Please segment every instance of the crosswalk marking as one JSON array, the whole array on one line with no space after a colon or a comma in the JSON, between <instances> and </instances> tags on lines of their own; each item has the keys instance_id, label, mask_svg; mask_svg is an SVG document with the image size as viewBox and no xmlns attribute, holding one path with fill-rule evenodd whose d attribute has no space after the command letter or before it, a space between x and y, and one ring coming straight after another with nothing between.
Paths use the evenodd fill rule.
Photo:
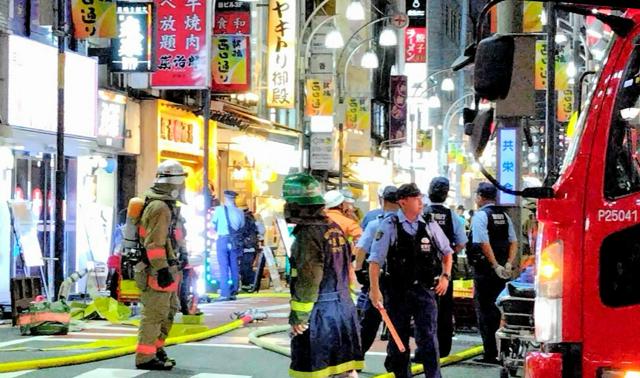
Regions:
<instances>
[{"instance_id":1,"label":"crosswalk marking","mask_svg":"<svg viewBox=\"0 0 640 378\"><path fill-rule=\"evenodd\" d=\"M208 373L201 373L190 377L193 378L252 378L251 376L241 375L218 374Z\"/></svg>"},{"instance_id":2,"label":"crosswalk marking","mask_svg":"<svg viewBox=\"0 0 640 378\"><path fill-rule=\"evenodd\" d=\"M149 371L143 370L122 369L110 368L98 368L88 372L75 376L75 378L132 378L144 374Z\"/></svg>"},{"instance_id":3,"label":"crosswalk marking","mask_svg":"<svg viewBox=\"0 0 640 378\"><path fill-rule=\"evenodd\" d=\"M0 373L0 378L13 378L18 377L32 372L35 370L25 370L27 371L22 371L7 373Z\"/></svg>"}]
</instances>

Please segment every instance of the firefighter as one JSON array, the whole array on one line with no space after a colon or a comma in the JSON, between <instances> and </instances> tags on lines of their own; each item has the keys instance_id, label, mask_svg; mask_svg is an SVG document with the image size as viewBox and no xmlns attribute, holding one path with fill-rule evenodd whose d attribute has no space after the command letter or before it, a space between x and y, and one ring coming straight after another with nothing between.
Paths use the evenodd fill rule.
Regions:
<instances>
[{"instance_id":1,"label":"firefighter","mask_svg":"<svg viewBox=\"0 0 640 378\"><path fill-rule=\"evenodd\" d=\"M338 224L344 233L352 243L356 243L362 234L362 229L357 221L346 215L349 206L346 202L345 196L339 190L332 190L325 193L324 198L327 210L326 209L326 214L329 219Z\"/></svg>"},{"instance_id":2,"label":"firefighter","mask_svg":"<svg viewBox=\"0 0 640 378\"><path fill-rule=\"evenodd\" d=\"M474 299L477 317L484 348L484 357L477 362L499 364L497 359L498 353L495 334L499 327L501 315L499 310L495 303L499 294L505 287L506 282L511 278L513 266L517 249L517 239L511 219L501 207L496 206L497 190L491 183L483 182L478 185L475 198L478 209L471 221L470 247L468 253L474 268Z\"/></svg>"},{"instance_id":3,"label":"firefighter","mask_svg":"<svg viewBox=\"0 0 640 378\"><path fill-rule=\"evenodd\" d=\"M169 370L175 365L175 361L169 358L163 348L164 342L170 331L174 317L179 307L177 292L180 279L176 248L182 240L179 210L177 202L185 203L184 194L186 173L180 163L174 160L165 160L158 167L154 184L144 195L145 204L139 224L139 234L141 243L145 251L144 261L136 267L136 281L141 290L142 315L139 328L135 362L137 368L148 370Z\"/></svg>"},{"instance_id":4,"label":"firefighter","mask_svg":"<svg viewBox=\"0 0 640 378\"><path fill-rule=\"evenodd\" d=\"M350 295L349 284L350 247L340 227L323 213L324 203L320 190L320 185L312 176L305 174L293 174L284 179L283 196L285 200L285 217L288 223L296 224L293 233L295 237L291 257L291 310L289 318L293 337L291 341L291 363L289 373L291 377L321 377L340 376L357 377L355 370L365 367L361 350L356 310Z\"/></svg>"},{"instance_id":5,"label":"firefighter","mask_svg":"<svg viewBox=\"0 0 640 378\"><path fill-rule=\"evenodd\" d=\"M397 378L407 378L412 376L410 366L409 338L412 332L411 325L412 317L414 322L416 343L421 352L419 357L427 378L441 377L440 371L437 332L437 306L436 295L440 296L446 293L451 276L452 254L450 243L437 223L425 220L423 213L422 195L416 184L404 184L397 190L397 198L400 209L395 216L386 218L381 222L372 245L369 259L370 287L370 298L374 306L386 309L406 349L405 353L400 351L394 342L389 342L387 348L388 355L385 364L387 370L392 371ZM381 267L386 265L383 279L384 299L380 287Z\"/></svg>"},{"instance_id":6,"label":"firefighter","mask_svg":"<svg viewBox=\"0 0 640 378\"><path fill-rule=\"evenodd\" d=\"M453 254L452 275L456 278L456 271L457 253L461 251L465 246L467 242L467 237L465 233L464 224L459 216L450 209L444 206L450 187L449 180L445 177L435 177L430 183L428 195L431 204L425 208L425 212L426 216L431 216L434 221L439 225L448 239L454 252ZM449 285L446 293L439 298L438 307L438 336L440 357L445 357L449 355L452 347L453 325L453 285Z\"/></svg>"}]
</instances>

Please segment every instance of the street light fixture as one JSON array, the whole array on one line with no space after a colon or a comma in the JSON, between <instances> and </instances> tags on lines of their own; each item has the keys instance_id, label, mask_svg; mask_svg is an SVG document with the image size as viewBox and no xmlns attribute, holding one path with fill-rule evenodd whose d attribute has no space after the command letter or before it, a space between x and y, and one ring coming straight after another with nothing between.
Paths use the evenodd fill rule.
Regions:
<instances>
[{"instance_id":1,"label":"street light fixture","mask_svg":"<svg viewBox=\"0 0 640 378\"><path fill-rule=\"evenodd\" d=\"M386 26L382 31L379 38L379 45L387 47L391 46L395 46L398 44L397 35L394 29L388 26Z\"/></svg>"},{"instance_id":2,"label":"street light fixture","mask_svg":"<svg viewBox=\"0 0 640 378\"><path fill-rule=\"evenodd\" d=\"M429 97L427 101L427 106L430 108L440 108L441 106L441 102L438 96L437 95L433 95Z\"/></svg>"},{"instance_id":3,"label":"street light fixture","mask_svg":"<svg viewBox=\"0 0 640 378\"><path fill-rule=\"evenodd\" d=\"M446 77L442 82L441 86L441 90L444 91L451 92L455 90L455 85L453 79L449 77Z\"/></svg>"},{"instance_id":4,"label":"street light fixture","mask_svg":"<svg viewBox=\"0 0 640 378\"><path fill-rule=\"evenodd\" d=\"M363 68L371 69L375 69L379 67L379 62L377 54L373 51L369 50L362 56L360 64Z\"/></svg>"},{"instance_id":5,"label":"street light fixture","mask_svg":"<svg viewBox=\"0 0 640 378\"><path fill-rule=\"evenodd\" d=\"M324 44L326 48L331 49L338 49L343 47L344 45L344 41L342 35L339 30L335 29L334 29L326 35Z\"/></svg>"},{"instance_id":6,"label":"street light fixture","mask_svg":"<svg viewBox=\"0 0 640 378\"><path fill-rule=\"evenodd\" d=\"M361 21L365 19L365 11L363 5L360 1L356 0L357 1L352 1L349 5L346 10L346 18L351 21Z\"/></svg>"}]
</instances>

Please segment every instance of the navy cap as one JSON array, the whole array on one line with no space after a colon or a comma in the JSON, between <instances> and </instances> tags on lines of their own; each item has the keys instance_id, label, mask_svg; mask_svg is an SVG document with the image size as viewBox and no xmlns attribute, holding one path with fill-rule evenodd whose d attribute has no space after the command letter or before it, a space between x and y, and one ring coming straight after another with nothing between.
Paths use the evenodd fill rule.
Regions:
<instances>
[{"instance_id":1,"label":"navy cap","mask_svg":"<svg viewBox=\"0 0 640 378\"><path fill-rule=\"evenodd\" d=\"M422 195L421 191L420 190L415 183L411 183L409 184L404 184L399 187L397 191L397 199L399 200L404 199L410 197L418 197Z\"/></svg>"},{"instance_id":2,"label":"navy cap","mask_svg":"<svg viewBox=\"0 0 640 378\"><path fill-rule=\"evenodd\" d=\"M447 198L450 187L449 180L445 177L440 176L432 179L429 188L429 199L433 202L444 202Z\"/></svg>"},{"instance_id":3,"label":"navy cap","mask_svg":"<svg viewBox=\"0 0 640 378\"><path fill-rule=\"evenodd\" d=\"M486 182L480 182L475 193L486 199L495 200L497 197L497 189L493 184Z\"/></svg>"},{"instance_id":4,"label":"navy cap","mask_svg":"<svg viewBox=\"0 0 640 378\"><path fill-rule=\"evenodd\" d=\"M224 192L224 196L227 197L234 198L238 196L238 193L234 191L230 190L225 190Z\"/></svg>"},{"instance_id":5,"label":"navy cap","mask_svg":"<svg viewBox=\"0 0 640 378\"><path fill-rule=\"evenodd\" d=\"M385 187L383 191L382 198L386 201L394 203L397 202L397 193L398 189L396 186L390 185Z\"/></svg>"}]
</instances>

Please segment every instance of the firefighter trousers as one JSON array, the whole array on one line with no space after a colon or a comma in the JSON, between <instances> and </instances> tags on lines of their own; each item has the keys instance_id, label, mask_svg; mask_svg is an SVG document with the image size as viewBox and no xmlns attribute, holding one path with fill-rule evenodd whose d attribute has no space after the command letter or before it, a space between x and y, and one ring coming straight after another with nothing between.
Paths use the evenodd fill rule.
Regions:
<instances>
[{"instance_id":1,"label":"firefighter trousers","mask_svg":"<svg viewBox=\"0 0 640 378\"><path fill-rule=\"evenodd\" d=\"M138 344L136 350L136 365L147 362L154 358L157 350L163 347L172 325L174 317L179 308L179 302L176 292L168 292L158 291L148 288L141 292L141 302L143 306L138 334Z\"/></svg>"}]
</instances>

